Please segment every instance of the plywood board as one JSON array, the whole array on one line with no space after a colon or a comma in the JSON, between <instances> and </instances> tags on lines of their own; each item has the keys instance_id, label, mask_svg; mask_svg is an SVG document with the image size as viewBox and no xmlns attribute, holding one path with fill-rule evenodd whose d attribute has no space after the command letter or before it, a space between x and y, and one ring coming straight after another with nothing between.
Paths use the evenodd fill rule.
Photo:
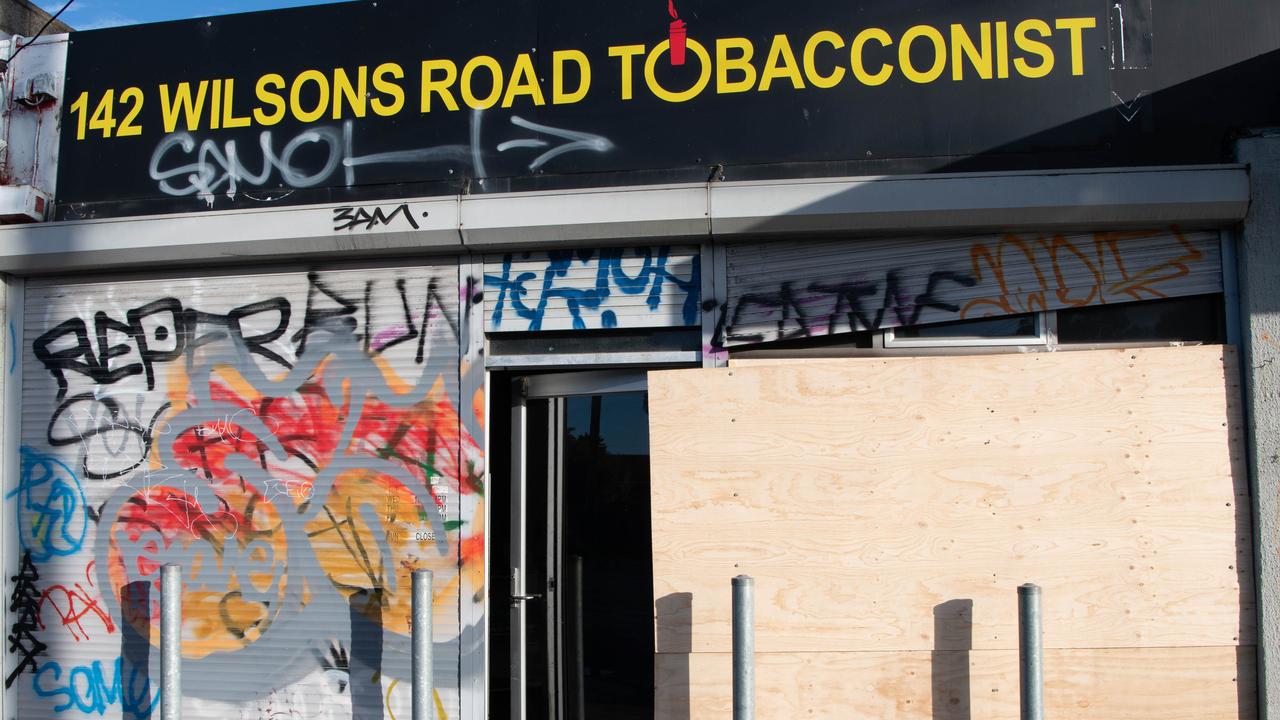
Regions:
<instances>
[{"instance_id":1,"label":"plywood board","mask_svg":"<svg viewBox=\"0 0 1280 720\"><path fill-rule=\"evenodd\" d=\"M1016 720L1019 716L1019 687L1017 655L1014 651L939 652L785 653L759 655L756 673L757 717L846 720L850 718L894 718L901 720ZM1146 649L1047 650L1044 669L1047 716L1059 720L1139 720L1209 720L1255 716L1254 647L1190 648ZM656 717L662 720L717 720L731 718L731 655L723 653L658 654L656 664Z\"/></svg>"},{"instance_id":2,"label":"plywood board","mask_svg":"<svg viewBox=\"0 0 1280 720\"><path fill-rule=\"evenodd\" d=\"M1137 648L1227 646L1252 643L1255 635L1247 490L1234 355L1219 346L1135 350L904 359L822 360L811 363L652 373L650 379L655 594L658 652L728 652L730 645L729 578L742 572L757 578L757 648L763 653L933 650L934 608L963 599L972 603L971 644L978 649L1016 649L1016 585L1033 580L1044 587L1046 646L1053 648Z\"/></svg>"}]
</instances>

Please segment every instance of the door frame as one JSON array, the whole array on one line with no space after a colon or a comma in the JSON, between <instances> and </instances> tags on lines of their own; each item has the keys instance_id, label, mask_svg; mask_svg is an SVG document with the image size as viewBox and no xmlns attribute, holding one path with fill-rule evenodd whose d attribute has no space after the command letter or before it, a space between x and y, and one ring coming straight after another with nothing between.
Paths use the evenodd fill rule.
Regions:
<instances>
[{"instance_id":1,"label":"door frame","mask_svg":"<svg viewBox=\"0 0 1280 720\"><path fill-rule=\"evenodd\" d=\"M529 600L542 599L549 617L559 617L558 583L548 583L548 588L529 588L522 570L528 566L529 542L527 536L528 527L527 454L529 448L528 400L551 400L548 430L548 481L558 486L547 493L549 505L558 503L563 447L555 438L564 417L564 398L570 397L647 391L647 369L614 370L575 371L517 376L512 381L511 406L511 516L509 581L511 590L510 617L511 638L510 645L511 720L525 720L528 716L528 677L530 664L528 656ZM551 556L562 537L561 513L552 508L547 518L557 526L548 535L546 552ZM551 670L554 695L563 697L564 673L554 664ZM548 645L559 656L555 622L548 621ZM561 703L557 700L550 713L553 720L563 717L556 709ZM582 687L580 677L575 686Z\"/></svg>"}]
</instances>

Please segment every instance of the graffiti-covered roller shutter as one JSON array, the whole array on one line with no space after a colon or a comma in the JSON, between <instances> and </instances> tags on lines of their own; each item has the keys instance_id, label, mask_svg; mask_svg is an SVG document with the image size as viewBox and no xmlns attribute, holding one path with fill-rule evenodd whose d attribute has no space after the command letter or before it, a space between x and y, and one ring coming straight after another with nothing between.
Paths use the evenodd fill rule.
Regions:
<instances>
[{"instance_id":1,"label":"graffiti-covered roller shutter","mask_svg":"<svg viewBox=\"0 0 1280 720\"><path fill-rule=\"evenodd\" d=\"M956 238L901 238L867 241L838 240L801 243L757 243L728 246L728 301L723 310L722 339L725 346L1075 307L1221 292L1220 243L1216 232L1103 232L1073 235L1025 233Z\"/></svg>"},{"instance_id":2,"label":"graffiti-covered roller shutter","mask_svg":"<svg viewBox=\"0 0 1280 720\"><path fill-rule=\"evenodd\" d=\"M18 601L38 605L41 625L32 635L46 648L15 676L21 717L143 718L159 711L159 568L164 562L183 565L184 717L191 719L409 717L410 572L420 567L435 570L435 676L440 717L458 718L460 654L479 651L477 627L466 627L483 576L482 557L466 550L481 541L476 523L481 455L459 404L459 298L457 264L430 267L28 284L25 301L20 484L14 494L24 557Z\"/></svg>"},{"instance_id":3,"label":"graffiti-covered roller shutter","mask_svg":"<svg viewBox=\"0 0 1280 720\"><path fill-rule=\"evenodd\" d=\"M646 247L513 253L485 256L485 330L499 332L694 326L699 323L700 261L697 247L650 246Z\"/></svg>"}]
</instances>

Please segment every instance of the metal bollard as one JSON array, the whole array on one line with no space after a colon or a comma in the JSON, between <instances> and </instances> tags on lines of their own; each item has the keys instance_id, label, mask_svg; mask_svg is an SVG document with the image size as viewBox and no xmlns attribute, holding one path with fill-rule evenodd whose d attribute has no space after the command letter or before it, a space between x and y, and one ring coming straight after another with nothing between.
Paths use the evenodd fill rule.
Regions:
<instances>
[{"instance_id":1,"label":"metal bollard","mask_svg":"<svg viewBox=\"0 0 1280 720\"><path fill-rule=\"evenodd\" d=\"M733 709L733 720L754 720L755 693L754 672L754 620L753 579L745 574L732 578L732 616L733 682L732 687Z\"/></svg>"},{"instance_id":2,"label":"metal bollard","mask_svg":"<svg viewBox=\"0 0 1280 720\"><path fill-rule=\"evenodd\" d=\"M182 569L180 565L167 564L162 567L161 590L161 621L160 634L161 656L161 720L179 720L181 712L182 690L181 674L182 620Z\"/></svg>"},{"instance_id":3,"label":"metal bollard","mask_svg":"<svg viewBox=\"0 0 1280 720\"><path fill-rule=\"evenodd\" d=\"M433 598L432 586L434 574L429 570L417 570L412 573L412 626L411 630L412 720L430 720L434 717L433 678L432 610Z\"/></svg>"},{"instance_id":4,"label":"metal bollard","mask_svg":"<svg viewBox=\"0 0 1280 720\"><path fill-rule=\"evenodd\" d=\"M1034 584L1028 583L1018 587L1020 685L1020 720L1043 720L1042 639L1041 614L1041 588Z\"/></svg>"}]
</instances>

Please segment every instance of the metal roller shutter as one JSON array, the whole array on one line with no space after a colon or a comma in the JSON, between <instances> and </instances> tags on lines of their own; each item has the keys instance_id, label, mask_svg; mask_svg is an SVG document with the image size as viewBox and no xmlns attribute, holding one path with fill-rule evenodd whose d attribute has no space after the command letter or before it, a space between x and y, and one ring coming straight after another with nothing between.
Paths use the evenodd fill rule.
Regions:
<instances>
[{"instance_id":1,"label":"metal roller shutter","mask_svg":"<svg viewBox=\"0 0 1280 720\"><path fill-rule=\"evenodd\" d=\"M1104 232L1071 235L1025 233L953 238L898 238L874 240L839 240L792 243L764 242L728 246L728 303L723 306L718 340L725 346L1083 306L1220 292L1222 287L1218 232L1182 232L1177 230Z\"/></svg>"},{"instance_id":2,"label":"metal roller shutter","mask_svg":"<svg viewBox=\"0 0 1280 720\"><path fill-rule=\"evenodd\" d=\"M184 718L409 716L410 571L424 567L435 570L435 674L441 718L459 718L461 653L481 651L478 627L463 627L483 583L483 542L478 525L481 451L459 417L460 320L457 264L439 266L94 281L40 281L27 284L23 335L21 477L9 497L17 502L23 573L33 590L23 602L37 604L40 626L33 635L48 648L16 677L19 717L143 717L159 712L159 567L180 562L184 569Z\"/></svg>"},{"instance_id":3,"label":"metal roller shutter","mask_svg":"<svg viewBox=\"0 0 1280 720\"><path fill-rule=\"evenodd\" d=\"M534 331L694 326L699 323L700 261L697 247L648 247L513 253L485 256L485 330L491 332Z\"/></svg>"}]
</instances>

